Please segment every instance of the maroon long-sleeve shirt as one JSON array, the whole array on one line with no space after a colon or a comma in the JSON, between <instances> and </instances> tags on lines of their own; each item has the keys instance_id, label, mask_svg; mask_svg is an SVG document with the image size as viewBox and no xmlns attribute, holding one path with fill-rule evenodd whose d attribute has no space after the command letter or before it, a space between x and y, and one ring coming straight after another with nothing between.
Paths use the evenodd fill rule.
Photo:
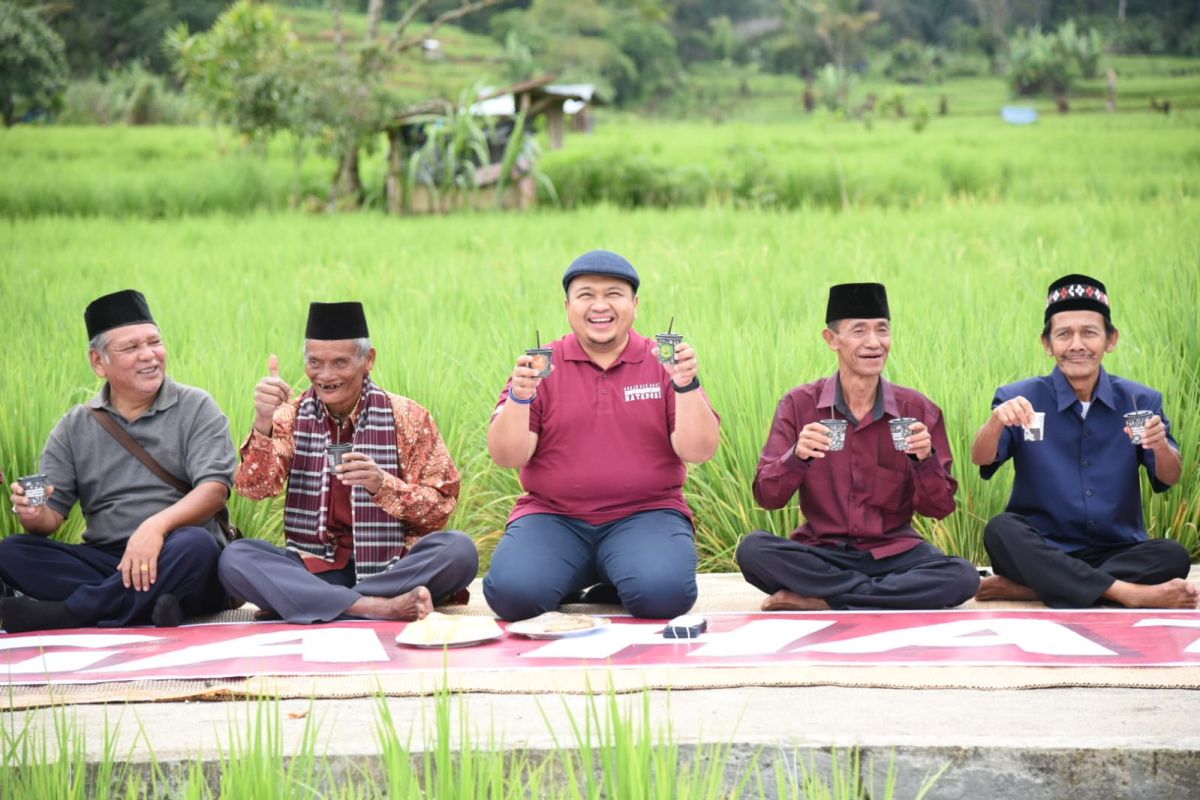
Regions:
<instances>
[{"instance_id":1,"label":"maroon long-sleeve shirt","mask_svg":"<svg viewBox=\"0 0 1200 800\"><path fill-rule=\"evenodd\" d=\"M843 418L850 417L842 399L837 375L794 388L782 398L757 467L753 489L756 500L766 509L783 508L797 493L805 522L793 532L792 539L815 546L836 546L846 542L855 549L869 552L877 559L904 553L922 541L910 523L914 512L941 519L954 512L957 483L951 474L952 456L941 409L919 392L881 380L873 414L848 428L844 450L805 462L794 454L799 432L806 424L833 416L835 404ZM922 462L894 449L888 426L889 419L906 416L918 419L928 427L933 441L933 453Z\"/></svg>"}]
</instances>

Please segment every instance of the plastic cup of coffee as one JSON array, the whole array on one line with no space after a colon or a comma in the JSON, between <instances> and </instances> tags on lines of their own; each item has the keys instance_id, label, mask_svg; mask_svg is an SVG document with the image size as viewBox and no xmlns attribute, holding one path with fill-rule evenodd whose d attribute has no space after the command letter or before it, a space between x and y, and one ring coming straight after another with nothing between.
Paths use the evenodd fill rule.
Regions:
<instances>
[{"instance_id":1,"label":"plastic cup of coffee","mask_svg":"<svg viewBox=\"0 0 1200 800\"><path fill-rule=\"evenodd\" d=\"M889 427L890 433L895 450L901 452L908 452L909 447L906 440L911 434L911 426L918 423L917 419L909 417L902 417L893 419L889 423Z\"/></svg>"},{"instance_id":2,"label":"plastic cup of coffee","mask_svg":"<svg viewBox=\"0 0 1200 800\"><path fill-rule=\"evenodd\" d=\"M547 347L537 347L528 349L525 351L527 355L531 356L533 360L530 366L537 371L536 378L545 378L551 374L552 362L552 349Z\"/></svg>"},{"instance_id":3,"label":"plastic cup of coffee","mask_svg":"<svg viewBox=\"0 0 1200 800\"><path fill-rule=\"evenodd\" d=\"M1032 424L1027 426L1023 426L1023 435L1025 441L1042 441L1044 438L1045 416L1045 412L1033 412L1034 419Z\"/></svg>"},{"instance_id":4,"label":"plastic cup of coffee","mask_svg":"<svg viewBox=\"0 0 1200 800\"><path fill-rule=\"evenodd\" d=\"M841 419L823 419L818 422L829 429L830 442L829 447L830 452L843 451L845 444L845 440L848 427L848 421Z\"/></svg>"},{"instance_id":5,"label":"plastic cup of coffee","mask_svg":"<svg viewBox=\"0 0 1200 800\"><path fill-rule=\"evenodd\" d=\"M347 444L331 444L327 446L326 451L327 463L331 470L335 470L337 466L343 463L344 456L353 450L353 444L345 443Z\"/></svg>"},{"instance_id":6,"label":"plastic cup of coffee","mask_svg":"<svg viewBox=\"0 0 1200 800\"><path fill-rule=\"evenodd\" d=\"M1144 432L1146 426L1154 414L1148 410L1138 410L1124 414L1125 425L1129 428L1131 435L1131 443L1135 445L1141 445Z\"/></svg>"},{"instance_id":7,"label":"plastic cup of coffee","mask_svg":"<svg viewBox=\"0 0 1200 800\"><path fill-rule=\"evenodd\" d=\"M657 345L656 350L656 354L659 361L664 364L672 364L676 363L676 352L678 345L682 343L683 339L682 335L675 333L660 333L655 336Z\"/></svg>"},{"instance_id":8,"label":"plastic cup of coffee","mask_svg":"<svg viewBox=\"0 0 1200 800\"><path fill-rule=\"evenodd\" d=\"M18 481L24 490L26 498L30 506L43 506L45 503L45 490L47 483L47 476L43 474L34 474L29 476L19 477Z\"/></svg>"}]
</instances>

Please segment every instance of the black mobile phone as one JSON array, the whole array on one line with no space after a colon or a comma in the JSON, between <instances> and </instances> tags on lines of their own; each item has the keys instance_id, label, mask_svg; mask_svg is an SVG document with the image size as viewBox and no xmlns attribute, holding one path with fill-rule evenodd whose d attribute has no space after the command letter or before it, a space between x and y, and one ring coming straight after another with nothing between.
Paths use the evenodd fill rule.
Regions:
<instances>
[{"instance_id":1,"label":"black mobile phone","mask_svg":"<svg viewBox=\"0 0 1200 800\"><path fill-rule=\"evenodd\" d=\"M664 638L673 639L695 639L707 629L707 620L702 616L695 614L685 614L671 620L663 630L662 634Z\"/></svg>"}]
</instances>

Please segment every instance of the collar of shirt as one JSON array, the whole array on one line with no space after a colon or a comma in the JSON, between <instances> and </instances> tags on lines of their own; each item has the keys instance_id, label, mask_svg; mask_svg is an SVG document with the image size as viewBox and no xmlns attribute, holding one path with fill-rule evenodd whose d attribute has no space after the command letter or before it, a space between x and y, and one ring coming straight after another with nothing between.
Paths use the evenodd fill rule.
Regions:
<instances>
[{"instance_id":1,"label":"collar of shirt","mask_svg":"<svg viewBox=\"0 0 1200 800\"><path fill-rule=\"evenodd\" d=\"M347 417L340 423L324 404L318 400L318 404L322 411L329 426L331 432L337 429L344 431L354 430L361 415L364 407L365 399L367 394L365 381L355 406Z\"/></svg>"},{"instance_id":2,"label":"collar of shirt","mask_svg":"<svg viewBox=\"0 0 1200 800\"><path fill-rule=\"evenodd\" d=\"M854 427L858 427L859 421L852 413L845 401L840 382L840 375L836 373L824 384L817 404L819 408L828 408L840 412ZM892 385L880 377L871 414L871 420L876 421L882 418L886 412L894 418L900 416L899 410Z\"/></svg>"},{"instance_id":3,"label":"collar of shirt","mask_svg":"<svg viewBox=\"0 0 1200 800\"><path fill-rule=\"evenodd\" d=\"M608 369L612 369L622 363L641 363L646 357L648 340L630 329L626 346L618 357ZM573 332L564 338L563 349L563 359L570 361L582 361L595 363L582 346Z\"/></svg>"},{"instance_id":4,"label":"collar of shirt","mask_svg":"<svg viewBox=\"0 0 1200 800\"><path fill-rule=\"evenodd\" d=\"M165 410L175 405L179 399L179 389L173 380L168 376L164 376L163 382L152 404L143 416L148 416ZM90 408L105 409L120 417L120 414L111 402L111 385L106 381L104 385L96 395L85 404Z\"/></svg>"},{"instance_id":5,"label":"collar of shirt","mask_svg":"<svg viewBox=\"0 0 1200 800\"><path fill-rule=\"evenodd\" d=\"M1061 413L1079 401L1074 389L1060 369L1056 365L1050 377L1055 389L1056 395L1057 410ZM1092 396L1092 402L1099 401L1111 409L1116 410L1111 378L1101 365L1098 380Z\"/></svg>"}]
</instances>

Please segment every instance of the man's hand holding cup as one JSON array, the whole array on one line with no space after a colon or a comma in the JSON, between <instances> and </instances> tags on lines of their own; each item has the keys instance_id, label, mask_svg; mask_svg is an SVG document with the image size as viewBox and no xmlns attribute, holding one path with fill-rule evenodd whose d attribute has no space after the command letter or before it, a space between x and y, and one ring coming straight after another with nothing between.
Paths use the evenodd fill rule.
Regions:
<instances>
[{"instance_id":1,"label":"man's hand holding cup","mask_svg":"<svg viewBox=\"0 0 1200 800\"><path fill-rule=\"evenodd\" d=\"M386 473L367 455L355 452L348 452L342 456L340 464L333 469L338 480L347 485L363 487L371 495L375 495L382 487Z\"/></svg>"},{"instance_id":2,"label":"man's hand holding cup","mask_svg":"<svg viewBox=\"0 0 1200 800\"><path fill-rule=\"evenodd\" d=\"M291 388L279 375L278 357L272 353L268 361L268 376L261 379L256 386L254 394L255 410L254 429L263 436L271 436L273 415L278 408L289 401L291 396Z\"/></svg>"},{"instance_id":3,"label":"man's hand holding cup","mask_svg":"<svg viewBox=\"0 0 1200 800\"><path fill-rule=\"evenodd\" d=\"M688 387L696 378L698 371L698 361L694 349L686 342L680 341L674 348L674 361L663 364L676 388Z\"/></svg>"},{"instance_id":4,"label":"man's hand holding cup","mask_svg":"<svg viewBox=\"0 0 1200 800\"><path fill-rule=\"evenodd\" d=\"M795 455L802 460L806 461L815 458L825 458L826 452L830 449L831 439L829 428L819 422L810 422L801 430L794 448Z\"/></svg>"},{"instance_id":5,"label":"man's hand holding cup","mask_svg":"<svg viewBox=\"0 0 1200 800\"><path fill-rule=\"evenodd\" d=\"M27 496L25 487L19 479L10 483L11 503L11 510L16 515L23 526L27 529L43 512L46 507L44 502L54 493L54 488L49 483L44 484L44 494L40 502L34 502Z\"/></svg>"},{"instance_id":6,"label":"man's hand holding cup","mask_svg":"<svg viewBox=\"0 0 1200 800\"><path fill-rule=\"evenodd\" d=\"M1029 401L1020 395L997 405L992 411L992 419L1004 427L1015 426L1022 426L1027 427L1033 425L1035 421L1035 410Z\"/></svg>"},{"instance_id":7,"label":"man's hand holding cup","mask_svg":"<svg viewBox=\"0 0 1200 800\"><path fill-rule=\"evenodd\" d=\"M532 401L542 380L541 369L535 366L535 355L523 354L518 358L512 374L509 391L510 399L514 399L520 404L527 404ZM553 371L554 367L552 365L548 368Z\"/></svg>"}]
</instances>

